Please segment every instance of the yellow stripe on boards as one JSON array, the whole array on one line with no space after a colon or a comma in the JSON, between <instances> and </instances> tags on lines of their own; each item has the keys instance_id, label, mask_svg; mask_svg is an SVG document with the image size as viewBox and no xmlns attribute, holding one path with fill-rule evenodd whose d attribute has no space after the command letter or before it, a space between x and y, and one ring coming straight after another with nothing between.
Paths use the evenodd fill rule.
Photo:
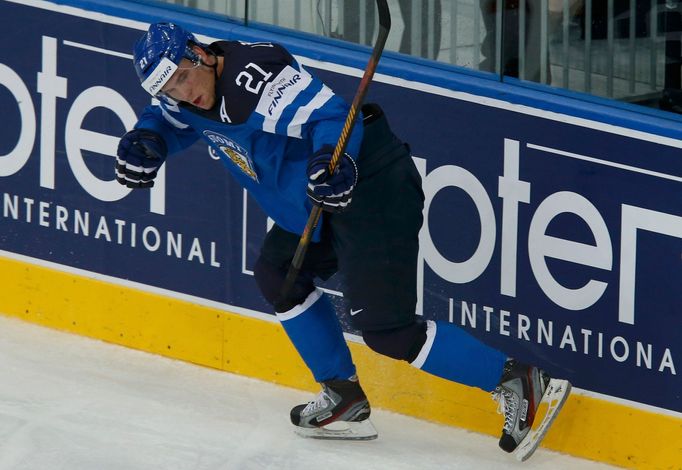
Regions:
<instances>
[{"instance_id":1,"label":"yellow stripe on boards","mask_svg":"<svg viewBox=\"0 0 682 470\"><path fill-rule=\"evenodd\" d=\"M319 389L279 324L236 314L193 303L6 258L0 257L0 279L3 291L0 301L0 312L35 323L198 364L315 392ZM636 469L682 469L682 419L650 412L594 398L573 394L543 443L543 447L578 456ZM377 355L361 344L350 343L363 387L373 406L444 424L458 426L498 437L502 426L502 417L496 414L496 406L488 393L446 381L419 371L406 364ZM288 410L282 410L283 419L287 419ZM490 452L503 452L494 447Z\"/></svg>"},{"instance_id":2,"label":"yellow stripe on boards","mask_svg":"<svg viewBox=\"0 0 682 470\"><path fill-rule=\"evenodd\" d=\"M220 369L222 361L222 335L223 315L220 311L88 278L28 264L0 257L0 280L3 290L0 306L0 312L35 323L134 348Z\"/></svg>"}]
</instances>

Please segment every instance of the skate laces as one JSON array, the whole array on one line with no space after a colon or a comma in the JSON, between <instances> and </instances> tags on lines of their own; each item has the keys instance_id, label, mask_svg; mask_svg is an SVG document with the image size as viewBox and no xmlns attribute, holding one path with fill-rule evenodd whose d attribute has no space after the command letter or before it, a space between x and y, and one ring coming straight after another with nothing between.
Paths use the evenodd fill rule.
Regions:
<instances>
[{"instance_id":1,"label":"skate laces","mask_svg":"<svg viewBox=\"0 0 682 470\"><path fill-rule=\"evenodd\" d=\"M499 385L492 393L492 398L498 403L497 412L499 414L504 414L505 421L504 423L503 430L510 434L513 427L515 413L518 406L518 398L516 394L509 390Z\"/></svg>"},{"instance_id":2,"label":"skate laces","mask_svg":"<svg viewBox=\"0 0 682 470\"><path fill-rule=\"evenodd\" d=\"M330 402L333 406L335 404L331 397L327 393L324 389L316 396L315 400L309 402L306 406L301 412L302 415L306 415L313 414L320 410L325 409Z\"/></svg>"}]
</instances>

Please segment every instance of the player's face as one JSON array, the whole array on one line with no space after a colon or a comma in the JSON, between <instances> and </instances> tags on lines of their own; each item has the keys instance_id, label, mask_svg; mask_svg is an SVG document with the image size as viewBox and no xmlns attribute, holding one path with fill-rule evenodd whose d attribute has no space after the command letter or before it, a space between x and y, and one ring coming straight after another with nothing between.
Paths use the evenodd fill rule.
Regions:
<instances>
[{"instance_id":1,"label":"player's face","mask_svg":"<svg viewBox=\"0 0 682 470\"><path fill-rule=\"evenodd\" d=\"M168 81L161 91L175 100L189 103L199 108L207 110L212 108L215 103L215 78L213 68L208 66L203 62L194 63L187 59L183 58L178 68L169 81ZM204 54L200 54L202 61L216 60L214 57L209 58Z\"/></svg>"}]
</instances>

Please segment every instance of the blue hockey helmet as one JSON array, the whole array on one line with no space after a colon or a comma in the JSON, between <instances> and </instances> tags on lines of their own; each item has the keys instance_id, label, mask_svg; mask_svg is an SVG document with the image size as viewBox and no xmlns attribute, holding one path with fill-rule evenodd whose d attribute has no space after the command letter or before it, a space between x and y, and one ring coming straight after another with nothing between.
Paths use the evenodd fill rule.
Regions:
<instances>
[{"instance_id":1,"label":"blue hockey helmet","mask_svg":"<svg viewBox=\"0 0 682 470\"><path fill-rule=\"evenodd\" d=\"M199 57L192 49L193 45L202 45L193 34L178 25L171 23L162 22L151 25L148 30L136 43L134 47L134 66L143 88L153 96L157 96L178 67L182 59L186 58L195 63L199 62Z\"/></svg>"}]
</instances>

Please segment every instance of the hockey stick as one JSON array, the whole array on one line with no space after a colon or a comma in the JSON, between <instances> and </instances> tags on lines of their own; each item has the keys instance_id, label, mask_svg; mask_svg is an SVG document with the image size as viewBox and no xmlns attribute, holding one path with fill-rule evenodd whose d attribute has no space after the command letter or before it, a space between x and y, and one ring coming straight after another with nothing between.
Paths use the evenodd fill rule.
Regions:
<instances>
[{"instance_id":1,"label":"hockey stick","mask_svg":"<svg viewBox=\"0 0 682 470\"><path fill-rule=\"evenodd\" d=\"M357 116L357 113L361 106L370 84L384 48L391 26L390 12L386 0L376 0L378 9L379 23L379 30L377 40L353 100L339 139L334 150L328 169L331 175L335 170L340 157L344 152L348 142L350 134ZM314 204L301 237L281 290L281 300L286 298L296 279L300 270L313 233L319 221L322 211L320 206Z\"/></svg>"}]
</instances>

